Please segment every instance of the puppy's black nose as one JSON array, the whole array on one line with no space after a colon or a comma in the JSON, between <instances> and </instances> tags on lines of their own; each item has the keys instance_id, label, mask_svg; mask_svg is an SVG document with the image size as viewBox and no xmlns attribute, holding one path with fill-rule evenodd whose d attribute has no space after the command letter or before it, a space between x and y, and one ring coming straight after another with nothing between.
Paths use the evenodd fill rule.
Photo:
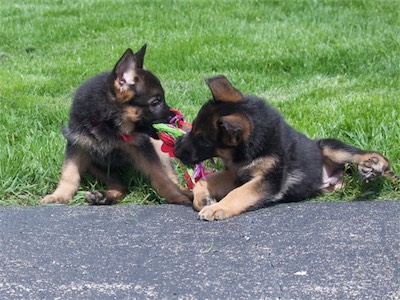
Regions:
<instances>
[{"instance_id":1,"label":"puppy's black nose","mask_svg":"<svg viewBox=\"0 0 400 300\"><path fill-rule=\"evenodd\" d=\"M175 143L174 150L174 154L178 159L182 159L183 153L184 151L183 150L182 141L183 137L181 137L177 139Z\"/></svg>"},{"instance_id":2,"label":"puppy's black nose","mask_svg":"<svg viewBox=\"0 0 400 300\"><path fill-rule=\"evenodd\" d=\"M193 165L193 156L192 158L193 153L192 153L190 145L187 140L187 136L182 136L176 141L174 149L174 155L179 159L180 159L182 163L189 166Z\"/></svg>"}]
</instances>

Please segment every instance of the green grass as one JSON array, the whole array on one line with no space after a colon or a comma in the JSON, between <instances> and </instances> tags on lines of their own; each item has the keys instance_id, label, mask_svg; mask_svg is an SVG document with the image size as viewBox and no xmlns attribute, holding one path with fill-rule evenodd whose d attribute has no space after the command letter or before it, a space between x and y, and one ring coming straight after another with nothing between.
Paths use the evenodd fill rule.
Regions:
<instances>
[{"instance_id":1,"label":"green grass","mask_svg":"<svg viewBox=\"0 0 400 300\"><path fill-rule=\"evenodd\" d=\"M373 0L275 1L240 0L232 1L191 0L169 1L107 1L17 0L2 1L0 13L0 137L0 205L37 205L40 198L54 189L59 178L65 144L59 127L66 123L71 96L81 82L100 71L111 69L127 47L137 50L144 42L148 43L145 65L157 75L163 84L169 104L184 112L188 120L192 120L200 106L210 95L203 78L223 73L244 93L262 96L279 109L291 125L313 138L324 137L335 137L362 148L379 150L392 160L394 170L400 173L400 43L400 2L392 0L380 1ZM347 188L339 192L323 195L318 201L346 201L369 198L400 199L399 182L377 181L368 186L348 177ZM160 203L147 181L138 175L127 178L132 190L123 203ZM84 184L72 203L82 205L84 190L100 187L90 178Z\"/></svg>"}]
</instances>

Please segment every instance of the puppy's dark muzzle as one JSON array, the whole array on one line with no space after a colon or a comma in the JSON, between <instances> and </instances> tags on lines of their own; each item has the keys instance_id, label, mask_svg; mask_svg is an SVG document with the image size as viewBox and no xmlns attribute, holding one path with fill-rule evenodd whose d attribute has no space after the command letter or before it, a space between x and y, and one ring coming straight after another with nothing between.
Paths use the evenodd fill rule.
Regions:
<instances>
[{"instance_id":1,"label":"puppy's dark muzzle","mask_svg":"<svg viewBox=\"0 0 400 300\"><path fill-rule=\"evenodd\" d=\"M192 166L197 163L196 159L193 155L193 147L190 142L187 135L180 137L176 142L174 148L174 153L177 158L180 159L183 164L190 166Z\"/></svg>"}]
</instances>

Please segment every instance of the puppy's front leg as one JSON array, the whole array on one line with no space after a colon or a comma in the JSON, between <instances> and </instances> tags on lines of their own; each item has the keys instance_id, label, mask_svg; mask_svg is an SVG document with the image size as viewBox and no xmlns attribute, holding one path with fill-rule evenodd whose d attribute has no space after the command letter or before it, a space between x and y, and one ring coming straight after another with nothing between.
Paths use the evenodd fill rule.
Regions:
<instances>
[{"instance_id":1,"label":"puppy's front leg","mask_svg":"<svg viewBox=\"0 0 400 300\"><path fill-rule=\"evenodd\" d=\"M234 173L226 170L223 170L218 172L210 174L206 176L206 180L201 180L197 182L193 190L194 199L193 204L194 208L199 212L204 206L209 205L221 199L227 195L231 191L235 188L235 183L236 177Z\"/></svg>"},{"instance_id":2,"label":"puppy's front leg","mask_svg":"<svg viewBox=\"0 0 400 300\"><path fill-rule=\"evenodd\" d=\"M53 193L46 196L40 201L40 204L45 205L45 204L58 203L65 204L69 202L72 198L76 192L79 187L81 176L87 169L90 162L90 158L86 152L80 149L75 149L72 151L67 145L66 157L63 164L61 176L60 180L56 189Z\"/></svg>"},{"instance_id":3,"label":"puppy's front leg","mask_svg":"<svg viewBox=\"0 0 400 300\"><path fill-rule=\"evenodd\" d=\"M125 152L129 155L134 166L145 174L150 178L152 186L161 197L165 198L168 203L173 204L192 205L192 193L181 189L179 185L177 176L173 169L172 164L169 158L168 154L162 152L154 147L155 142L149 139L137 144L130 144L124 145Z\"/></svg>"},{"instance_id":4,"label":"puppy's front leg","mask_svg":"<svg viewBox=\"0 0 400 300\"><path fill-rule=\"evenodd\" d=\"M199 219L204 220L210 221L215 220L223 220L231 217L236 216L244 212L253 207L258 206L263 199L264 194L260 192L260 187L261 181L258 179L253 179L228 193L222 200L218 202L202 208L199 213Z\"/></svg>"}]
</instances>

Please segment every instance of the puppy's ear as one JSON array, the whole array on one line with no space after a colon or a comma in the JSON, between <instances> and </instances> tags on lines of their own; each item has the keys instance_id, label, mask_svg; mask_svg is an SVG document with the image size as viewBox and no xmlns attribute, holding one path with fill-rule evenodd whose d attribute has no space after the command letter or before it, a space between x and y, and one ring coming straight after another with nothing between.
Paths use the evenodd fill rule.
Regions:
<instances>
[{"instance_id":1,"label":"puppy's ear","mask_svg":"<svg viewBox=\"0 0 400 300\"><path fill-rule=\"evenodd\" d=\"M135 82L135 68L136 66L135 55L132 50L128 48L120 59L115 66L113 71L115 78L119 80L121 84L121 86L125 84L134 84Z\"/></svg>"},{"instance_id":2,"label":"puppy's ear","mask_svg":"<svg viewBox=\"0 0 400 300\"><path fill-rule=\"evenodd\" d=\"M245 141L249 138L251 131L251 125L247 119L247 118L241 115L236 114L225 116L218 118L217 125L219 129L223 143L228 146L237 146L240 142Z\"/></svg>"},{"instance_id":3,"label":"puppy's ear","mask_svg":"<svg viewBox=\"0 0 400 300\"><path fill-rule=\"evenodd\" d=\"M218 102L236 102L240 101L243 97L242 93L232 86L232 85L225 76L222 75L211 78L209 78L205 80L212 93L214 100Z\"/></svg>"},{"instance_id":4,"label":"puppy's ear","mask_svg":"<svg viewBox=\"0 0 400 300\"><path fill-rule=\"evenodd\" d=\"M147 44L144 44L139 51L136 52L134 56L135 56L135 61L136 65L134 65L138 68L142 69L143 67L144 61L144 57L146 52L147 46Z\"/></svg>"},{"instance_id":5,"label":"puppy's ear","mask_svg":"<svg viewBox=\"0 0 400 300\"><path fill-rule=\"evenodd\" d=\"M127 87L126 85L133 85L138 79L135 72L135 69L143 69L144 56L147 48L147 44L145 43L139 51L135 53L129 48L127 49L114 68L113 72L115 77L119 82L122 88Z\"/></svg>"},{"instance_id":6,"label":"puppy's ear","mask_svg":"<svg viewBox=\"0 0 400 300\"><path fill-rule=\"evenodd\" d=\"M125 102L131 100L134 95L133 91L131 88L138 80L136 73L136 57L132 50L128 48L116 64L112 73L113 88L114 88L117 99L117 101L121 102Z\"/></svg>"}]
</instances>

